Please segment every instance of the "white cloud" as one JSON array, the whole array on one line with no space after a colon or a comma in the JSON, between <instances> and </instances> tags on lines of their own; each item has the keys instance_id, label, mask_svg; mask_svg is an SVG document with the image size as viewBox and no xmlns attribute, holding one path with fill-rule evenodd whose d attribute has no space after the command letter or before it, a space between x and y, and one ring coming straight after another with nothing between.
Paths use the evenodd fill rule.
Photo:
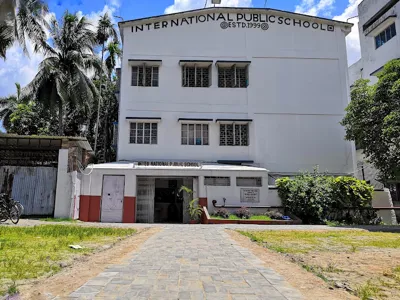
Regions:
<instances>
[{"instance_id":1,"label":"white cloud","mask_svg":"<svg viewBox=\"0 0 400 300\"><path fill-rule=\"evenodd\" d=\"M334 8L334 6L335 0L320 0L316 2L313 0L302 0L301 4L296 6L295 11L296 13L300 13L310 15L316 16L320 14L324 15L325 16L329 16Z\"/></svg>"},{"instance_id":2,"label":"white cloud","mask_svg":"<svg viewBox=\"0 0 400 300\"><path fill-rule=\"evenodd\" d=\"M114 24L118 23L117 22L114 17L114 14L117 8L118 7L105 5L102 10L96 12L92 12L88 14L83 14L83 12L82 11L78 11L77 14L79 17L85 16L87 19L92 25L92 30L95 30L96 26L97 27L100 16L104 15L106 12Z\"/></svg>"},{"instance_id":3,"label":"white cloud","mask_svg":"<svg viewBox=\"0 0 400 300\"><path fill-rule=\"evenodd\" d=\"M350 34L346 38L347 48L348 62L349 66L359 60L361 56L360 49L360 43L358 27L358 18L354 18L350 20L347 19L358 15L358 11L357 9L358 5L363 1L361 0L349 0L349 4L345 10L342 14L334 17L333 19L341 21L347 21L353 23L354 25Z\"/></svg>"},{"instance_id":4,"label":"white cloud","mask_svg":"<svg viewBox=\"0 0 400 300\"><path fill-rule=\"evenodd\" d=\"M40 63L43 59L43 54L38 54L32 53L33 46L28 42L27 47L30 53L30 58L24 55L19 45L16 44L7 51L7 60L0 59L0 96L7 96L13 94L15 94L16 90L14 83L19 82L23 87L27 84L33 79L37 72L38 67Z\"/></svg>"},{"instance_id":5,"label":"white cloud","mask_svg":"<svg viewBox=\"0 0 400 300\"><path fill-rule=\"evenodd\" d=\"M204 8L206 1L204 0L174 0L174 4L169 6L165 9L165 13L168 14L189 10L196 9ZM252 0L222 0L220 5L218 6L227 7L248 7L252 5ZM207 0L207 7L214 6L211 4L211 0Z\"/></svg>"},{"instance_id":6,"label":"white cloud","mask_svg":"<svg viewBox=\"0 0 400 300\"><path fill-rule=\"evenodd\" d=\"M110 2L109 2L111 7L115 8L119 8L121 5L121 4L119 0L110 0Z\"/></svg>"}]
</instances>

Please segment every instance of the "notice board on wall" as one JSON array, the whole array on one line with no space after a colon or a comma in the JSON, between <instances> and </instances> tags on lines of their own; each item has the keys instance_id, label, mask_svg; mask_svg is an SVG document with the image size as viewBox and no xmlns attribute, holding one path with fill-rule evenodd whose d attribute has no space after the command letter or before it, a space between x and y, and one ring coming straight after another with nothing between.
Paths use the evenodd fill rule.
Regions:
<instances>
[{"instance_id":1,"label":"notice board on wall","mask_svg":"<svg viewBox=\"0 0 400 300\"><path fill-rule=\"evenodd\" d=\"M259 189L247 188L241 188L240 190L241 198L240 196L240 201L246 203L259 203L260 201L260 191Z\"/></svg>"}]
</instances>

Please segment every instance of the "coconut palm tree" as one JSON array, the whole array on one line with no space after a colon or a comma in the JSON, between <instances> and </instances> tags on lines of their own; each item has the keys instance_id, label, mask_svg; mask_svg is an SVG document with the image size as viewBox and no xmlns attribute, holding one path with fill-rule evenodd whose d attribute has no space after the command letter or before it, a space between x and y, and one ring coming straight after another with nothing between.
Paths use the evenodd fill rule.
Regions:
<instances>
[{"instance_id":1,"label":"coconut palm tree","mask_svg":"<svg viewBox=\"0 0 400 300\"><path fill-rule=\"evenodd\" d=\"M98 44L102 45L101 59L102 63L104 60L104 54L106 46L106 42L110 39L112 39L114 43L119 43L118 34L107 12L104 15L100 17L99 22L97 28L96 37Z\"/></svg>"},{"instance_id":2,"label":"coconut palm tree","mask_svg":"<svg viewBox=\"0 0 400 300\"><path fill-rule=\"evenodd\" d=\"M14 42L18 42L22 48L25 54L29 55L28 52L26 42L26 37L33 43L35 52L40 51L47 38L43 27L48 27L44 18L48 11L48 7L44 0L0 0L0 55L4 60L6 57L6 50L12 46Z\"/></svg>"},{"instance_id":3,"label":"coconut palm tree","mask_svg":"<svg viewBox=\"0 0 400 300\"><path fill-rule=\"evenodd\" d=\"M119 43L115 43L113 40L113 42L109 42L106 48L106 54L108 54L107 59L106 57L105 63L108 74L108 76L111 82L111 77L112 73L115 68L117 63L117 59L121 58L122 54L122 52L120 48L119 47Z\"/></svg>"},{"instance_id":4,"label":"coconut palm tree","mask_svg":"<svg viewBox=\"0 0 400 300\"><path fill-rule=\"evenodd\" d=\"M46 56L39 66L39 70L34 79L27 86L23 91L24 97L28 97L42 103L51 110L56 106L58 107L59 136L64 134L64 125L63 120L65 116L65 111L66 105L72 105L82 110L87 114L93 101L97 100L100 96L96 88L87 74L94 71L102 70L102 65L98 57L94 54L93 47L97 44L96 35L90 28L91 24L87 21L85 17L80 17L76 14L71 14L67 11L63 16L60 25L54 17L50 20L50 42L45 44L43 47Z\"/></svg>"},{"instance_id":5,"label":"coconut palm tree","mask_svg":"<svg viewBox=\"0 0 400 300\"><path fill-rule=\"evenodd\" d=\"M118 34L107 12L102 17L101 15L98 25L96 35L97 43L101 45L102 48L101 53L101 62L103 65L105 49L106 42L110 39L112 39L114 43L118 43ZM100 115L101 99L98 100L97 107L97 116L95 130L95 135L94 150L96 154L97 148L98 134ZM100 80L100 93L101 95L103 74L102 72L99 74Z\"/></svg>"},{"instance_id":6,"label":"coconut palm tree","mask_svg":"<svg viewBox=\"0 0 400 300\"><path fill-rule=\"evenodd\" d=\"M16 95L12 95L7 97L4 97L0 98L0 119L3 123L3 127L7 130L9 128L10 124L11 114L17 109L17 105L21 103L20 94L21 96L21 87L19 83L15 83L17 91Z\"/></svg>"}]
</instances>

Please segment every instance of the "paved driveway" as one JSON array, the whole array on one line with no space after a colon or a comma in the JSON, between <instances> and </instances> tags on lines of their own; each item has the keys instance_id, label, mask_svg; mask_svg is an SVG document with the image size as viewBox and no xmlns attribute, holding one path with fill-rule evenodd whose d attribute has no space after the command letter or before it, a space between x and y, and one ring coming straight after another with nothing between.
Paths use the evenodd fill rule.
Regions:
<instances>
[{"instance_id":1,"label":"paved driveway","mask_svg":"<svg viewBox=\"0 0 400 300\"><path fill-rule=\"evenodd\" d=\"M275 300L302 299L300 293L285 282L284 278L273 270L263 267L262 262L249 251L237 245L224 231L223 227L208 226L172 225L165 225L161 231L146 241L138 251L134 253L123 265L111 265L102 273L88 282L69 296L74 299L176 299L268 299Z\"/></svg>"}]
</instances>

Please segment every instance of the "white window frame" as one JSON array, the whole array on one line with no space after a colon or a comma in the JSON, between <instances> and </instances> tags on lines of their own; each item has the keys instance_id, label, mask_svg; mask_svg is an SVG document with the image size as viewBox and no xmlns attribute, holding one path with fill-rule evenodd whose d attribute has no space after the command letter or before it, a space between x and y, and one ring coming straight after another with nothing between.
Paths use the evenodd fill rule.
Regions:
<instances>
[{"instance_id":1,"label":"white window frame","mask_svg":"<svg viewBox=\"0 0 400 300\"><path fill-rule=\"evenodd\" d=\"M220 146L239 146L246 147L250 145L250 128L249 123L220 123ZM246 145L243 145L242 142L242 130L239 130L239 144L236 144L236 132L235 125L243 126L247 126L247 139ZM227 142L227 130L226 126L228 125L232 125L233 127L233 143L232 145L228 145ZM225 133L224 131L225 136L225 144L221 144L221 130L222 132L221 126L225 125Z\"/></svg>"},{"instance_id":2,"label":"white window frame","mask_svg":"<svg viewBox=\"0 0 400 300\"><path fill-rule=\"evenodd\" d=\"M225 177L209 176L205 176L204 179L204 185L207 186L222 186L226 187L227 186L231 186L231 178L229 177ZM225 179L227 182L228 183L223 182Z\"/></svg>"},{"instance_id":3,"label":"white window frame","mask_svg":"<svg viewBox=\"0 0 400 300\"><path fill-rule=\"evenodd\" d=\"M209 124L201 123L182 123L181 126L181 145L198 146L208 146L210 142L209 139L209 132L210 128ZM201 143L199 144L196 143L197 138L197 125L201 126L201 130L200 135ZM193 126L193 144L190 144L190 126ZM205 126L207 126L207 143L205 144L204 142L204 138ZM185 125L187 129L186 132L186 136L187 137L184 137L184 132L183 128ZM184 138L187 138L186 139L186 144L182 142Z\"/></svg>"},{"instance_id":4,"label":"white window frame","mask_svg":"<svg viewBox=\"0 0 400 300\"><path fill-rule=\"evenodd\" d=\"M144 87L158 87L159 85L159 66L154 66L143 64L141 65L137 65L131 66L131 86ZM147 68L151 68L151 76L150 85L146 85L146 70ZM153 83L154 77L154 73L157 68L157 81L155 86ZM136 84L132 84L134 83L133 76L134 71L135 67L137 71L136 80ZM139 76L140 71L141 67L143 70L143 75L142 80L140 83Z\"/></svg>"},{"instance_id":5,"label":"white window frame","mask_svg":"<svg viewBox=\"0 0 400 300\"><path fill-rule=\"evenodd\" d=\"M157 145L158 143L158 122L130 122L129 129L129 144L144 145ZM149 139L149 143L145 143L145 137L147 138L147 136L145 136L145 129L146 124L150 124L150 132ZM153 124L157 125L156 126L156 135L153 135ZM132 130L133 132L132 125L135 124L135 135L132 135ZM138 137L142 137L142 142L138 144ZM143 124L143 125L142 129L138 129L138 124ZM134 137L135 141L133 142L131 141L132 137ZM137 134L141 131L141 136ZM155 142L153 142L153 138L156 138Z\"/></svg>"},{"instance_id":6,"label":"white window frame","mask_svg":"<svg viewBox=\"0 0 400 300\"><path fill-rule=\"evenodd\" d=\"M397 36L397 33L396 22L394 22L378 33L374 38L375 49L378 49L391 40L396 36ZM377 45L377 41L378 37L381 42L380 45ZM389 31L390 33L390 37L388 40L387 36L387 32ZM385 39L384 42L381 38L382 33L383 34ZM394 32L393 33L392 27L394 28Z\"/></svg>"},{"instance_id":7,"label":"white window frame","mask_svg":"<svg viewBox=\"0 0 400 300\"><path fill-rule=\"evenodd\" d=\"M262 187L262 177L236 177L236 186L241 187ZM255 184L251 184L240 182L240 180L255 180Z\"/></svg>"},{"instance_id":8,"label":"white window frame","mask_svg":"<svg viewBox=\"0 0 400 300\"><path fill-rule=\"evenodd\" d=\"M248 66L238 66L234 64L232 67L228 67L218 66L218 87L221 88L247 88L249 84L249 77ZM240 80L238 80L237 75L237 71L238 67L240 69L244 69L245 75L245 85L243 86L240 85ZM226 71L227 70L233 70L233 78L230 80L234 81L232 86L227 86ZM223 69L224 73L224 80L223 85L220 85L219 79L220 77L220 73Z\"/></svg>"},{"instance_id":9,"label":"white window frame","mask_svg":"<svg viewBox=\"0 0 400 300\"><path fill-rule=\"evenodd\" d=\"M186 65L182 65L182 86L185 87L193 87L206 88L210 87L212 82L211 73L211 66L206 67L204 66L199 66L199 67L195 64L190 66ZM200 70L201 69L207 69L208 75L208 82L209 83L204 86L203 85L204 78L203 73L199 74L201 77L201 83L203 83L199 86L197 86L197 82L198 70ZM188 69L192 69L194 68L195 79L194 80L194 86L190 86L189 83L188 73Z\"/></svg>"}]
</instances>

